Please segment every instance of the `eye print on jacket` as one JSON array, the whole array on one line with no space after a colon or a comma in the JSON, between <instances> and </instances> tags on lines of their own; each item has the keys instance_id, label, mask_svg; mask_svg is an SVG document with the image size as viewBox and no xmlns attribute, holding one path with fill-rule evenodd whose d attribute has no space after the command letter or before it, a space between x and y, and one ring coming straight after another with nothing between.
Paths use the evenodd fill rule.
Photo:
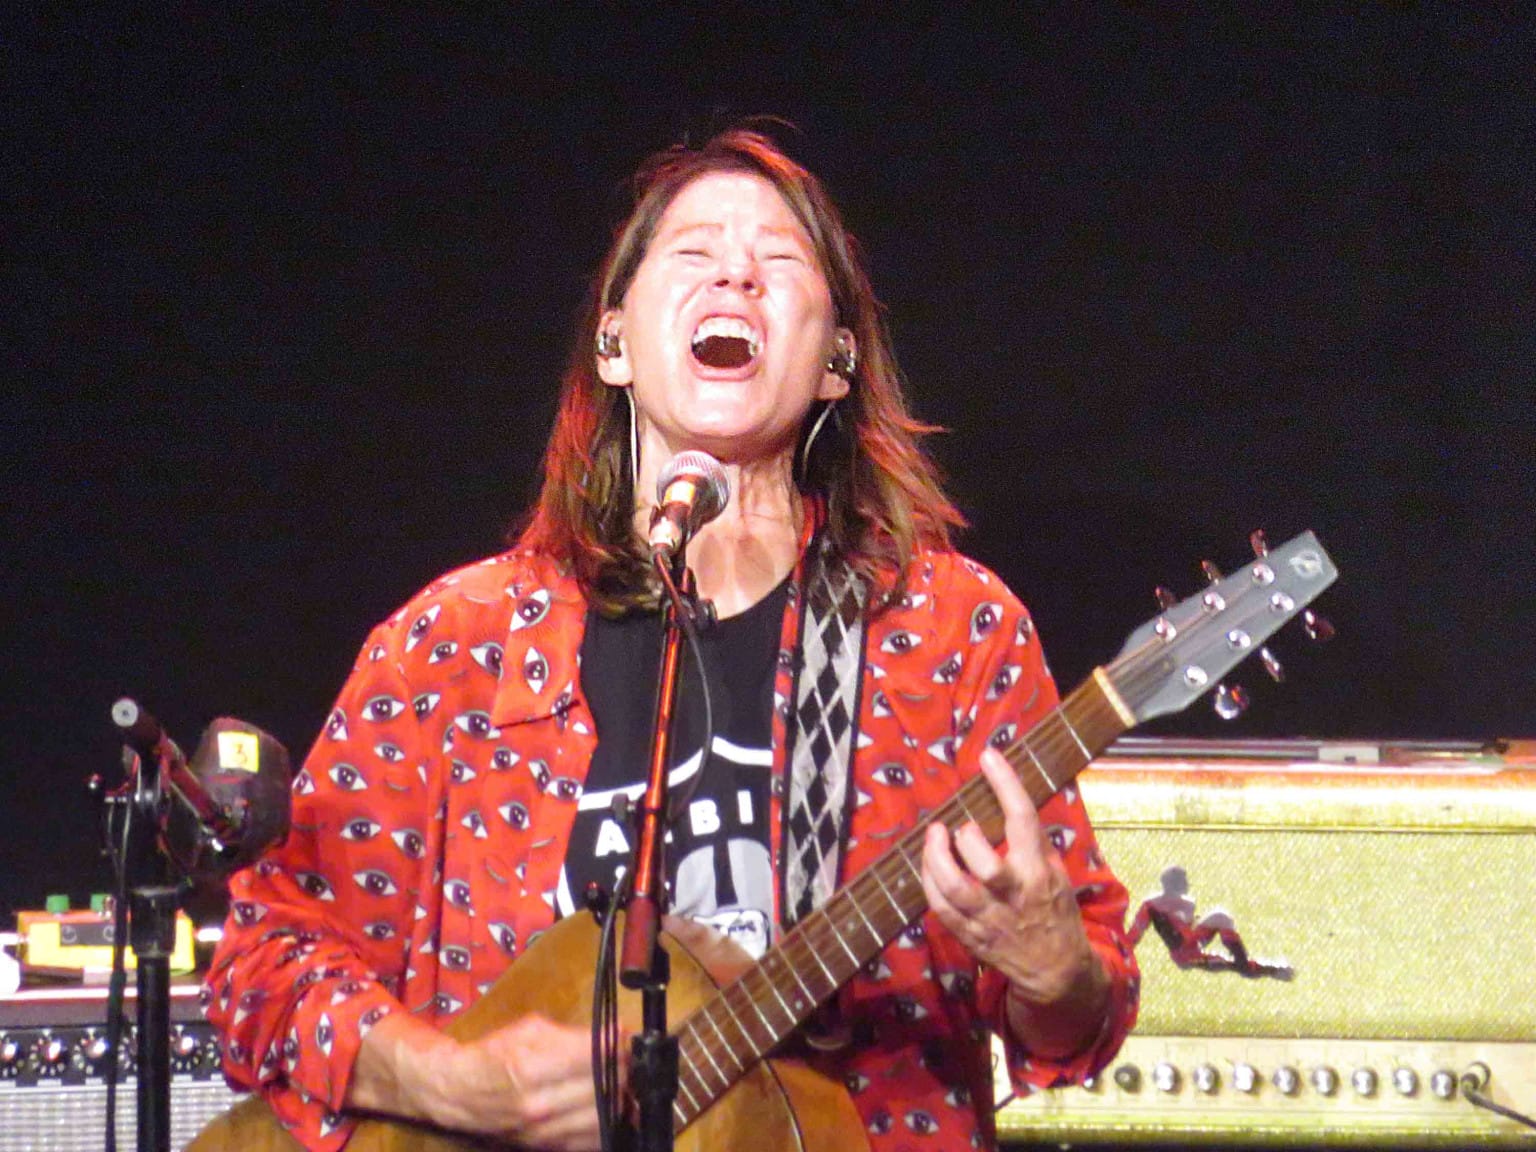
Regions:
<instances>
[{"instance_id":1,"label":"eye print on jacket","mask_svg":"<svg viewBox=\"0 0 1536 1152\"><path fill-rule=\"evenodd\" d=\"M1057 824L1046 826L1045 834L1058 853L1066 853L1075 842L1077 834L1074 828Z\"/></svg>"},{"instance_id":2,"label":"eye print on jacket","mask_svg":"<svg viewBox=\"0 0 1536 1152\"><path fill-rule=\"evenodd\" d=\"M932 675L933 682L940 684L953 684L958 678L962 668L962 659L960 653L954 653L937 668Z\"/></svg>"},{"instance_id":3,"label":"eye print on jacket","mask_svg":"<svg viewBox=\"0 0 1536 1152\"><path fill-rule=\"evenodd\" d=\"M517 935L510 925L504 922L492 922L488 927L492 940L509 956L516 954L517 944Z\"/></svg>"},{"instance_id":4,"label":"eye print on jacket","mask_svg":"<svg viewBox=\"0 0 1536 1152\"><path fill-rule=\"evenodd\" d=\"M971 614L970 629L970 643L976 644L996 630L1002 621L1002 605L997 603L988 602L977 605Z\"/></svg>"},{"instance_id":5,"label":"eye print on jacket","mask_svg":"<svg viewBox=\"0 0 1536 1152\"><path fill-rule=\"evenodd\" d=\"M475 710L456 716L453 722L454 727L475 739L495 739L501 736L500 730L492 724L490 716L486 711Z\"/></svg>"},{"instance_id":6,"label":"eye print on jacket","mask_svg":"<svg viewBox=\"0 0 1536 1152\"><path fill-rule=\"evenodd\" d=\"M381 831L381 825L375 821L367 818L357 818L346 823L341 829L339 835L344 840L352 842L364 842L373 838Z\"/></svg>"},{"instance_id":7,"label":"eye print on jacket","mask_svg":"<svg viewBox=\"0 0 1536 1152\"><path fill-rule=\"evenodd\" d=\"M395 718L405 711L407 707L405 702L395 698L381 695L372 698L365 703L363 714L363 718L368 721L375 722L386 722Z\"/></svg>"},{"instance_id":8,"label":"eye print on jacket","mask_svg":"<svg viewBox=\"0 0 1536 1152\"><path fill-rule=\"evenodd\" d=\"M922 1110L914 1110L906 1113L903 1119L908 1129L918 1135L930 1135L939 1129L939 1122L929 1113Z\"/></svg>"},{"instance_id":9,"label":"eye print on jacket","mask_svg":"<svg viewBox=\"0 0 1536 1152\"><path fill-rule=\"evenodd\" d=\"M564 776L558 777L553 776L546 761L539 759L528 761L528 769L540 791L547 795L555 795L564 800L573 800L580 796L582 789L580 783L573 778Z\"/></svg>"},{"instance_id":10,"label":"eye print on jacket","mask_svg":"<svg viewBox=\"0 0 1536 1152\"><path fill-rule=\"evenodd\" d=\"M528 689L537 696L548 687L549 667L546 657L535 648L530 646L525 652L522 663L522 673Z\"/></svg>"},{"instance_id":11,"label":"eye print on jacket","mask_svg":"<svg viewBox=\"0 0 1536 1152\"><path fill-rule=\"evenodd\" d=\"M344 791L353 792L367 791L368 785L365 778L353 765L345 763L338 763L333 765L328 769L327 774L336 787Z\"/></svg>"},{"instance_id":12,"label":"eye print on jacket","mask_svg":"<svg viewBox=\"0 0 1536 1152\"><path fill-rule=\"evenodd\" d=\"M388 897L396 894L398 889L393 880L387 873L373 869L356 872L353 876L354 882L362 889L371 895L378 897Z\"/></svg>"},{"instance_id":13,"label":"eye print on jacket","mask_svg":"<svg viewBox=\"0 0 1536 1152\"><path fill-rule=\"evenodd\" d=\"M470 810L461 821L461 825L471 832L473 837L477 839L487 839L489 835L482 817L478 810Z\"/></svg>"},{"instance_id":14,"label":"eye print on jacket","mask_svg":"<svg viewBox=\"0 0 1536 1152\"><path fill-rule=\"evenodd\" d=\"M376 756L387 763L394 764L399 763L405 759L405 752L398 746L387 741L378 743L373 749Z\"/></svg>"},{"instance_id":15,"label":"eye print on jacket","mask_svg":"<svg viewBox=\"0 0 1536 1152\"><path fill-rule=\"evenodd\" d=\"M236 923L245 928L260 922L266 916L268 909L266 905L253 901L237 901L232 904L232 913Z\"/></svg>"},{"instance_id":16,"label":"eye print on jacket","mask_svg":"<svg viewBox=\"0 0 1536 1152\"><path fill-rule=\"evenodd\" d=\"M425 839L420 832L413 829L400 829L391 833L390 837L400 851L408 858L414 860L419 860L424 857L426 845Z\"/></svg>"},{"instance_id":17,"label":"eye print on jacket","mask_svg":"<svg viewBox=\"0 0 1536 1152\"><path fill-rule=\"evenodd\" d=\"M1003 666L993 679L986 692L986 700L993 701L999 699L1009 691L1019 681L1023 670L1021 665L1014 664Z\"/></svg>"},{"instance_id":18,"label":"eye print on jacket","mask_svg":"<svg viewBox=\"0 0 1536 1152\"><path fill-rule=\"evenodd\" d=\"M410 652L429 634L433 625L441 613L441 605L433 605L416 618L409 630L405 644L405 651Z\"/></svg>"},{"instance_id":19,"label":"eye print on jacket","mask_svg":"<svg viewBox=\"0 0 1536 1152\"><path fill-rule=\"evenodd\" d=\"M892 762L878 767L871 772L871 778L883 785L890 787L903 788L910 788L914 782L910 770L903 764Z\"/></svg>"},{"instance_id":20,"label":"eye print on jacket","mask_svg":"<svg viewBox=\"0 0 1536 1152\"><path fill-rule=\"evenodd\" d=\"M550 595L546 589L538 589L518 601L508 628L509 634L537 624L542 621L549 609Z\"/></svg>"},{"instance_id":21,"label":"eye print on jacket","mask_svg":"<svg viewBox=\"0 0 1536 1152\"><path fill-rule=\"evenodd\" d=\"M300 888L313 898L325 901L334 901L336 897L330 883L321 875L311 872L298 872L294 874L294 879Z\"/></svg>"},{"instance_id":22,"label":"eye print on jacket","mask_svg":"<svg viewBox=\"0 0 1536 1152\"><path fill-rule=\"evenodd\" d=\"M470 648L470 655L474 662L499 679L502 673L503 657L503 649L500 644L493 642L487 642Z\"/></svg>"}]
</instances>

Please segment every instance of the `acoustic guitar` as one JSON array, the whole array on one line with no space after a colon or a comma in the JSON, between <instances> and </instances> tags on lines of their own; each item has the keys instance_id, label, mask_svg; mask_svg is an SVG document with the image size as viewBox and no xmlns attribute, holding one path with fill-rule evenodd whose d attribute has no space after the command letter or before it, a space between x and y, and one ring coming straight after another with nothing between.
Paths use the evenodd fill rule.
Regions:
<instances>
[{"instance_id":1,"label":"acoustic guitar","mask_svg":"<svg viewBox=\"0 0 1536 1152\"><path fill-rule=\"evenodd\" d=\"M928 907L918 875L924 829L918 826L753 962L732 942L700 926L669 917L662 941L671 959L670 1009L678 1019L679 1083L673 1112L677 1148L686 1152L748 1147L760 1150L867 1147L863 1126L843 1087L793 1059L767 1056ZM1312 533L1303 533L1160 614L1133 632L1116 660L1099 668L1005 753L1037 807L1071 782L1112 740L1139 723L1183 709L1210 689L1337 578L1337 570ZM591 916L562 919L538 939L483 997L446 1028L449 1035L468 1041L534 1010L569 1025L589 1025L599 931ZM252 1097L213 1122L190 1147L190 1152L294 1152L299 1147L259 1099ZM461 1152L486 1146L482 1140L398 1121L370 1119L360 1124L348 1145L349 1152ZM931 816L953 829L974 820L995 845L1003 838L1003 814L987 782L978 774ZM633 1031L640 1027L638 995L621 994L621 1019Z\"/></svg>"}]
</instances>

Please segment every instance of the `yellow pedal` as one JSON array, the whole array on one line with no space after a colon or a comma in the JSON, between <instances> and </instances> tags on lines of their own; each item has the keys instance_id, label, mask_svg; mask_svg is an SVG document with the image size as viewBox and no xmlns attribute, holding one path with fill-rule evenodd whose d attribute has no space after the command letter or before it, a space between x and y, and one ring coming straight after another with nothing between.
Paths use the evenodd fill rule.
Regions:
<instances>
[{"instance_id":1,"label":"yellow pedal","mask_svg":"<svg viewBox=\"0 0 1536 1152\"><path fill-rule=\"evenodd\" d=\"M59 969L84 972L109 971L112 965L114 919L110 911L85 909L70 911L51 908L47 911L22 911L17 914L17 925L22 947L24 968ZM184 912L177 912L170 968L173 973L191 973L195 967L193 924ZM136 967L136 955L129 947L125 952L125 963L130 970Z\"/></svg>"}]
</instances>

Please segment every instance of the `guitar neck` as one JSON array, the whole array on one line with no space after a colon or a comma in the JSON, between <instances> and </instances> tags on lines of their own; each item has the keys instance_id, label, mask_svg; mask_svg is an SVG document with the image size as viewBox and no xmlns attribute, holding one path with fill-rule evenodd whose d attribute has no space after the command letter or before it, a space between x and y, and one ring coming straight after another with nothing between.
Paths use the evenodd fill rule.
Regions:
<instances>
[{"instance_id":1,"label":"guitar neck","mask_svg":"<svg viewBox=\"0 0 1536 1152\"><path fill-rule=\"evenodd\" d=\"M673 1112L678 1129L690 1122L806 1020L864 965L928 908L920 880L920 860L926 820L794 928L753 967L690 1015L679 1027L679 1090ZM1067 784L1135 720L1100 669L1004 753L1037 808ZM995 845L1003 838L1003 813L985 778L977 775L930 816L953 830L973 820Z\"/></svg>"}]
</instances>

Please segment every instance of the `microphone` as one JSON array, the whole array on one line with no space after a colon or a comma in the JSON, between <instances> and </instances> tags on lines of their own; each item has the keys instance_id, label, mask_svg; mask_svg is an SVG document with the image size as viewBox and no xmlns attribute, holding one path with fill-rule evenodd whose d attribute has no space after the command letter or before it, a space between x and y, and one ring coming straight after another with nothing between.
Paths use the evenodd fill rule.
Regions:
<instances>
[{"instance_id":1,"label":"microphone","mask_svg":"<svg viewBox=\"0 0 1536 1152\"><path fill-rule=\"evenodd\" d=\"M257 726L238 719L223 717L215 719L205 730L189 762L190 773L217 809L230 813L238 824L232 836L218 836L211 844L204 835L189 859L189 871L196 875L211 875L221 878L256 861L266 848L286 838L291 818L291 766L288 751L281 742Z\"/></svg>"},{"instance_id":2,"label":"microphone","mask_svg":"<svg viewBox=\"0 0 1536 1152\"><path fill-rule=\"evenodd\" d=\"M255 861L266 847L285 837L289 826L291 769L286 749L278 740L251 724L226 717L215 720L204 733L189 762L151 713L126 696L113 704L112 717L125 743L143 760L152 760L160 767L173 802L163 812L160 840L167 854L186 876L220 878Z\"/></svg>"},{"instance_id":3,"label":"microphone","mask_svg":"<svg viewBox=\"0 0 1536 1152\"><path fill-rule=\"evenodd\" d=\"M671 562L682 550L691 536L723 511L730 497L729 483L721 463L707 453L690 450L675 455L662 470L657 483L657 507L652 520L648 543L653 560L661 557Z\"/></svg>"}]
</instances>

